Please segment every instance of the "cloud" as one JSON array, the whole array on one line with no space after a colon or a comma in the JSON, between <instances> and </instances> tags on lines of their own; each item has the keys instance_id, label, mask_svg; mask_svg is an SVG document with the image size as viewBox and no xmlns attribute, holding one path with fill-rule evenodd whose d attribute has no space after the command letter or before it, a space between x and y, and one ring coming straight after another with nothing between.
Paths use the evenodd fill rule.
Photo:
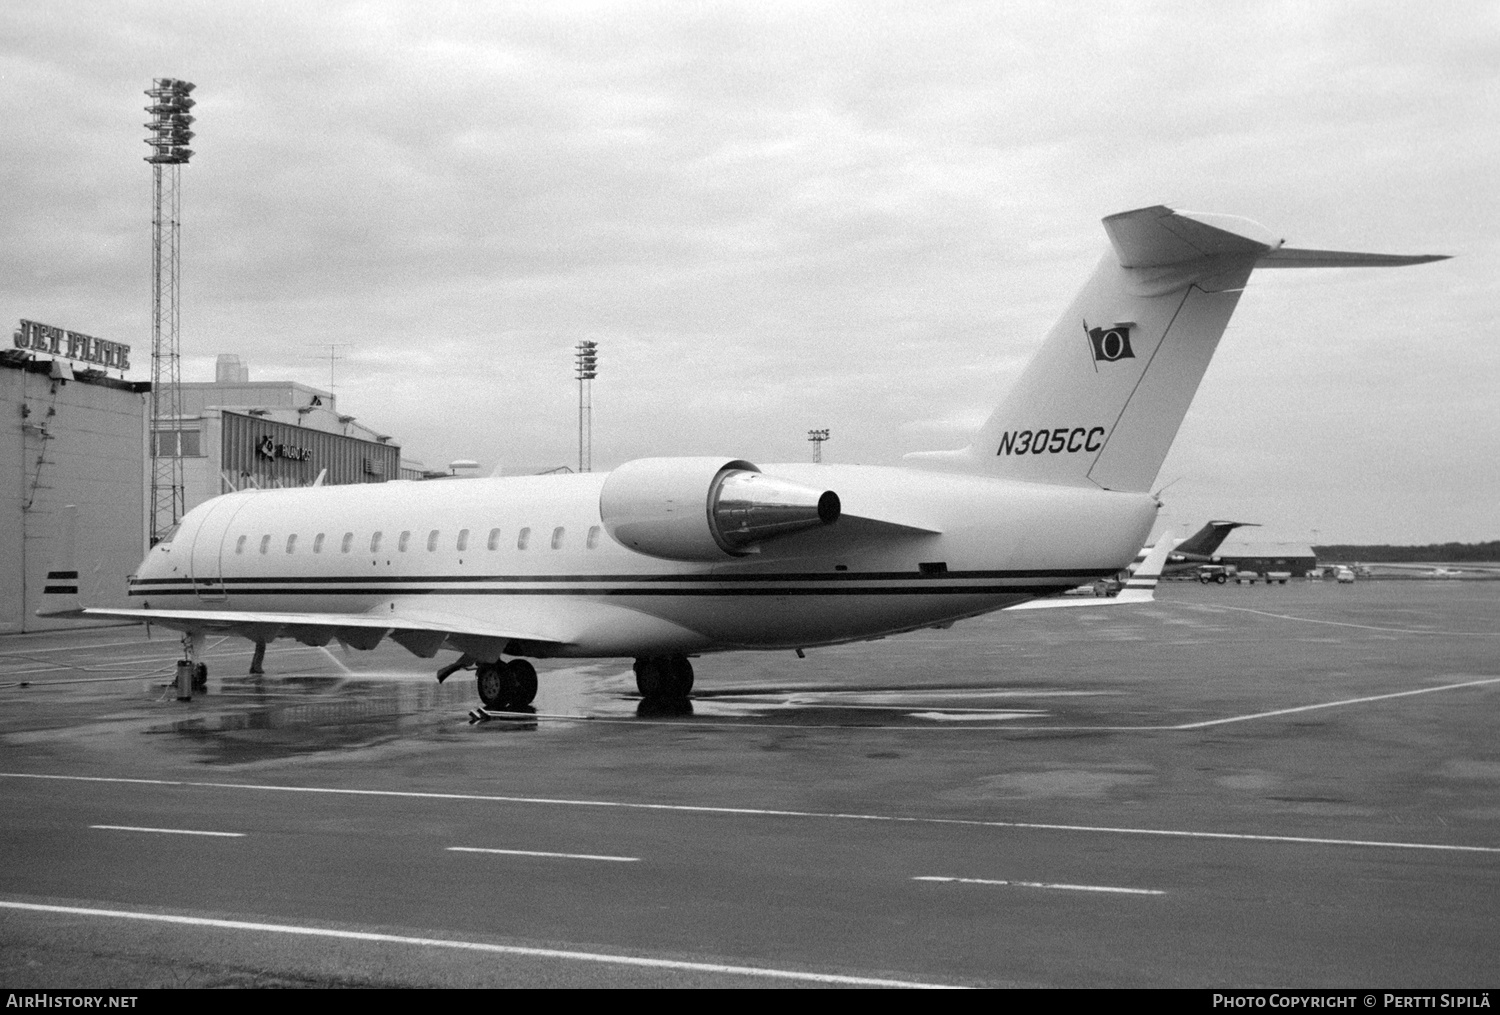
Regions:
<instances>
[{"instance_id":1,"label":"cloud","mask_svg":"<svg viewBox=\"0 0 1500 1015\"><path fill-rule=\"evenodd\" d=\"M1265 521L1345 539L1490 539L1494 524L1466 506L1500 491L1472 455L1495 444L1497 224L1493 12L1478 6L1435 14L1387 4L903 4L183 4L59 2L0 14L0 113L14 131L0 158L9 205L0 254L12 315L57 322L144 348L149 344L149 191L142 91L156 74L197 81L197 156L183 172L183 344L189 375L206 380L216 352L239 352L257 376L327 383L328 344L349 346L336 367L341 404L423 457L562 463L576 454L571 346L585 336L601 342L595 463L712 449L759 459L805 459L807 428L830 427L829 460L894 463L905 450L962 444L962 425L984 418L1103 250L1101 215L1158 201L1255 217L1300 246L1457 252L1458 261L1396 273L1271 273L1255 278L1162 474L1187 473L1173 494L1207 517L1263 497ZM1434 508L1433 482L1453 504Z\"/></svg>"}]
</instances>

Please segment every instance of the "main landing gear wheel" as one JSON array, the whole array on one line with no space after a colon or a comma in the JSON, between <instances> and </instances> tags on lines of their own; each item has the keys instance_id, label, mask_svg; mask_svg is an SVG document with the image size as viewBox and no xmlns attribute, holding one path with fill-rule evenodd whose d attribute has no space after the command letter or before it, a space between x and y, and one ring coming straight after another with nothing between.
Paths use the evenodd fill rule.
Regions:
<instances>
[{"instance_id":1,"label":"main landing gear wheel","mask_svg":"<svg viewBox=\"0 0 1500 1015\"><path fill-rule=\"evenodd\" d=\"M636 660L633 667L638 689L643 699L650 701L686 698L693 687L693 667L685 655L645 657Z\"/></svg>"},{"instance_id":2,"label":"main landing gear wheel","mask_svg":"<svg viewBox=\"0 0 1500 1015\"><path fill-rule=\"evenodd\" d=\"M196 664L193 671L192 685L195 690L207 689L208 671L206 664L201 662Z\"/></svg>"},{"instance_id":3,"label":"main landing gear wheel","mask_svg":"<svg viewBox=\"0 0 1500 1015\"><path fill-rule=\"evenodd\" d=\"M538 687L537 674L533 665L524 659L516 659L509 662L481 663L477 665L477 689L482 702L487 709L502 710L527 706L534 700Z\"/></svg>"}]
</instances>

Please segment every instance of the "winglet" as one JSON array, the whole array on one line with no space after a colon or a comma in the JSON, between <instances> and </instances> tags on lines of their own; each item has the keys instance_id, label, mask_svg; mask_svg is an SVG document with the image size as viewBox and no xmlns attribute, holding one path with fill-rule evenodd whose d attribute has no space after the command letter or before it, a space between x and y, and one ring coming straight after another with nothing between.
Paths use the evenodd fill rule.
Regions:
<instances>
[{"instance_id":1,"label":"winglet","mask_svg":"<svg viewBox=\"0 0 1500 1015\"><path fill-rule=\"evenodd\" d=\"M1153 601L1155 589L1162 575L1165 564L1173 545L1171 532L1167 531L1162 533L1154 547L1150 551L1138 569L1125 581L1123 589L1113 600L1117 603L1132 602L1136 603Z\"/></svg>"}]
</instances>

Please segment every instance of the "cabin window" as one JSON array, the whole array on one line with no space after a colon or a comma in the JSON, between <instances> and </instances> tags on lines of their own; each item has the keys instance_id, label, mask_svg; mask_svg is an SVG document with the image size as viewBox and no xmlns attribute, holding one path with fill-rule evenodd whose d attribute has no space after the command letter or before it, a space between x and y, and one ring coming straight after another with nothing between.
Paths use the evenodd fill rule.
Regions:
<instances>
[{"instance_id":1,"label":"cabin window","mask_svg":"<svg viewBox=\"0 0 1500 1015\"><path fill-rule=\"evenodd\" d=\"M247 535L242 535L237 538L235 553L238 554L242 554L247 541Z\"/></svg>"},{"instance_id":2,"label":"cabin window","mask_svg":"<svg viewBox=\"0 0 1500 1015\"><path fill-rule=\"evenodd\" d=\"M370 543L370 552L374 553L379 551L382 538L382 532L377 530L372 535Z\"/></svg>"},{"instance_id":3,"label":"cabin window","mask_svg":"<svg viewBox=\"0 0 1500 1015\"><path fill-rule=\"evenodd\" d=\"M586 548L593 549L597 546L600 530L600 526L590 526L586 540Z\"/></svg>"},{"instance_id":4,"label":"cabin window","mask_svg":"<svg viewBox=\"0 0 1500 1015\"><path fill-rule=\"evenodd\" d=\"M565 534L565 527L556 527L553 532L550 545L553 550L557 550L561 547Z\"/></svg>"},{"instance_id":5,"label":"cabin window","mask_svg":"<svg viewBox=\"0 0 1500 1015\"><path fill-rule=\"evenodd\" d=\"M466 529L462 529L459 533L457 539L456 548L460 553L466 550L470 530Z\"/></svg>"},{"instance_id":6,"label":"cabin window","mask_svg":"<svg viewBox=\"0 0 1500 1015\"><path fill-rule=\"evenodd\" d=\"M410 530L405 530L400 533L398 540L398 552L406 552L409 542L411 534Z\"/></svg>"},{"instance_id":7,"label":"cabin window","mask_svg":"<svg viewBox=\"0 0 1500 1015\"><path fill-rule=\"evenodd\" d=\"M517 545L517 550L526 550L531 530L529 527L523 527L520 531L518 536Z\"/></svg>"},{"instance_id":8,"label":"cabin window","mask_svg":"<svg viewBox=\"0 0 1500 1015\"><path fill-rule=\"evenodd\" d=\"M267 554L271 537L269 534L264 534L260 542L259 551L262 555Z\"/></svg>"},{"instance_id":9,"label":"cabin window","mask_svg":"<svg viewBox=\"0 0 1500 1015\"><path fill-rule=\"evenodd\" d=\"M346 532L343 537L341 543L341 553L347 553L351 551L354 535L352 532Z\"/></svg>"},{"instance_id":10,"label":"cabin window","mask_svg":"<svg viewBox=\"0 0 1500 1015\"><path fill-rule=\"evenodd\" d=\"M492 528L489 533L487 545L488 550L493 551L497 550L501 534L501 529L497 528Z\"/></svg>"},{"instance_id":11,"label":"cabin window","mask_svg":"<svg viewBox=\"0 0 1500 1015\"><path fill-rule=\"evenodd\" d=\"M325 534L320 532L315 537L313 545L313 552L316 554L320 554L325 540Z\"/></svg>"},{"instance_id":12,"label":"cabin window","mask_svg":"<svg viewBox=\"0 0 1500 1015\"><path fill-rule=\"evenodd\" d=\"M290 554L294 552L297 539L297 534L292 534L288 536L286 543L286 553Z\"/></svg>"},{"instance_id":13,"label":"cabin window","mask_svg":"<svg viewBox=\"0 0 1500 1015\"><path fill-rule=\"evenodd\" d=\"M439 537L439 530L434 529L430 531L427 542L427 550L431 552L436 550Z\"/></svg>"}]
</instances>

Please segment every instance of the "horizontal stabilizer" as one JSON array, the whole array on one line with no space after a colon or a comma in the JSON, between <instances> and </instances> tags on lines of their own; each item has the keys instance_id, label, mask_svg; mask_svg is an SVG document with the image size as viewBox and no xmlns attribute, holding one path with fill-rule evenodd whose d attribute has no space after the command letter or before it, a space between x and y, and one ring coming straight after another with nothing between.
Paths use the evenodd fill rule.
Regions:
<instances>
[{"instance_id":1,"label":"horizontal stabilizer","mask_svg":"<svg viewBox=\"0 0 1500 1015\"><path fill-rule=\"evenodd\" d=\"M1249 219L1233 216L1175 212L1163 205L1108 216L1102 221L1122 268L1149 268L1180 264L1226 255L1253 255L1274 249L1280 243L1263 227Z\"/></svg>"},{"instance_id":2,"label":"horizontal stabilizer","mask_svg":"<svg viewBox=\"0 0 1500 1015\"><path fill-rule=\"evenodd\" d=\"M1292 248L1280 247L1265 254L1257 262L1257 268L1322 268L1345 267L1386 267L1416 265L1448 259L1449 255L1398 255Z\"/></svg>"}]
</instances>

